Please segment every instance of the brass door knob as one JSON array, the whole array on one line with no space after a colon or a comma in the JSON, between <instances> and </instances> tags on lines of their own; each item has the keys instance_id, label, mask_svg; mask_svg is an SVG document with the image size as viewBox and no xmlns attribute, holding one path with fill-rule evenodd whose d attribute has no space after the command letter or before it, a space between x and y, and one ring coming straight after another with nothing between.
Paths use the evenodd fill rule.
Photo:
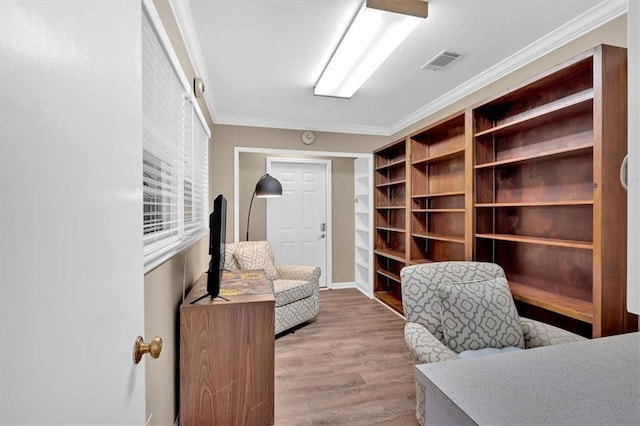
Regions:
<instances>
[{"instance_id":1,"label":"brass door knob","mask_svg":"<svg viewBox=\"0 0 640 426\"><path fill-rule=\"evenodd\" d=\"M151 357L155 359L159 357L162 349L162 339L157 336L152 339L150 343L145 343L142 337L138 336L135 341L133 351L133 359L135 364L139 363L145 353L149 353Z\"/></svg>"}]
</instances>

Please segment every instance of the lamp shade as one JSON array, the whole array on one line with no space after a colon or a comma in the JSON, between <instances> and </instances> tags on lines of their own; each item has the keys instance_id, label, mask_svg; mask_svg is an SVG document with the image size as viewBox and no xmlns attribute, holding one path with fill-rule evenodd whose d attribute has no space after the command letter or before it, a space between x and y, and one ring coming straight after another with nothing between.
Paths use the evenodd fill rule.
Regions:
<instances>
[{"instance_id":1,"label":"lamp shade","mask_svg":"<svg viewBox=\"0 0 640 426\"><path fill-rule=\"evenodd\" d=\"M255 196L261 198L273 197L277 197L282 196L282 186L280 182L275 178L268 174L264 174L258 181L255 188Z\"/></svg>"}]
</instances>

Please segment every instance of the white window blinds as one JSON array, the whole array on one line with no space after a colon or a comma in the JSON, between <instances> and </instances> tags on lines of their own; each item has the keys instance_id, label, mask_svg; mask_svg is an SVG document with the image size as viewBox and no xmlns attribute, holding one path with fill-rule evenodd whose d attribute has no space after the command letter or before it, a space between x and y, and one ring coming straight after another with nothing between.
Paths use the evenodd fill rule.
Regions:
<instances>
[{"instance_id":1,"label":"white window blinds","mask_svg":"<svg viewBox=\"0 0 640 426\"><path fill-rule=\"evenodd\" d=\"M166 35L154 15L154 11L146 3L142 17L142 36L143 164L143 241L145 261L145 271L160 258L166 258L168 253L189 243L189 237L199 237L207 231L206 213L208 204L207 161L209 131L196 104L192 102L189 87L166 40Z\"/></svg>"},{"instance_id":2,"label":"white window blinds","mask_svg":"<svg viewBox=\"0 0 640 426\"><path fill-rule=\"evenodd\" d=\"M209 132L207 127L201 114L196 114L198 120L194 120L194 164L193 173L194 177L193 198L193 222L203 224L208 229L208 154ZM190 232L194 232L192 226Z\"/></svg>"}]
</instances>

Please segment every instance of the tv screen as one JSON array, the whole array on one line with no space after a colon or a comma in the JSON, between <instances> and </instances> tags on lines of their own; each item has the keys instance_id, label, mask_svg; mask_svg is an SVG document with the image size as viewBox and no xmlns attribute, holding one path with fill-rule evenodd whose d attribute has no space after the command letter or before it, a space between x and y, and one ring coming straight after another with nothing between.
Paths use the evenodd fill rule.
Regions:
<instances>
[{"instance_id":1,"label":"tv screen","mask_svg":"<svg viewBox=\"0 0 640 426\"><path fill-rule=\"evenodd\" d=\"M226 215L227 205L226 200L221 193L215 199L213 205L213 210L209 217L209 229L210 233L209 242L209 249L210 259L207 280L207 293L190 303L194 303L208 296L212 299L219 297L220 286L223 272L225 252L226 236Z\"/></svg>"}]
</instances>

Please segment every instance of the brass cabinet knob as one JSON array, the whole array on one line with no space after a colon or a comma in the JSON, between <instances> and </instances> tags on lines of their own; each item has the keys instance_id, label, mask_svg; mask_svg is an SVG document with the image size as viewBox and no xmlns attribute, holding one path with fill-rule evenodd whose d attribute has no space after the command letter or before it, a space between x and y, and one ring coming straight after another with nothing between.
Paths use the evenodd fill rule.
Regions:
<instances>
[{"instance_id":1,"label":"brass cabinet knob","mask_svg":"<svg viewBox=\"0 0 640 426\"><path fill-rule=\"evenodd\" d=\"M139 363L145 353L149 353L151 357L155 359L159 357L162 349L162 339L157 336L152 339L150 343L145 343L142 337L138 336L135 341L133 351L133 359L135 364Z\"/></svg>"}]
</instances>

